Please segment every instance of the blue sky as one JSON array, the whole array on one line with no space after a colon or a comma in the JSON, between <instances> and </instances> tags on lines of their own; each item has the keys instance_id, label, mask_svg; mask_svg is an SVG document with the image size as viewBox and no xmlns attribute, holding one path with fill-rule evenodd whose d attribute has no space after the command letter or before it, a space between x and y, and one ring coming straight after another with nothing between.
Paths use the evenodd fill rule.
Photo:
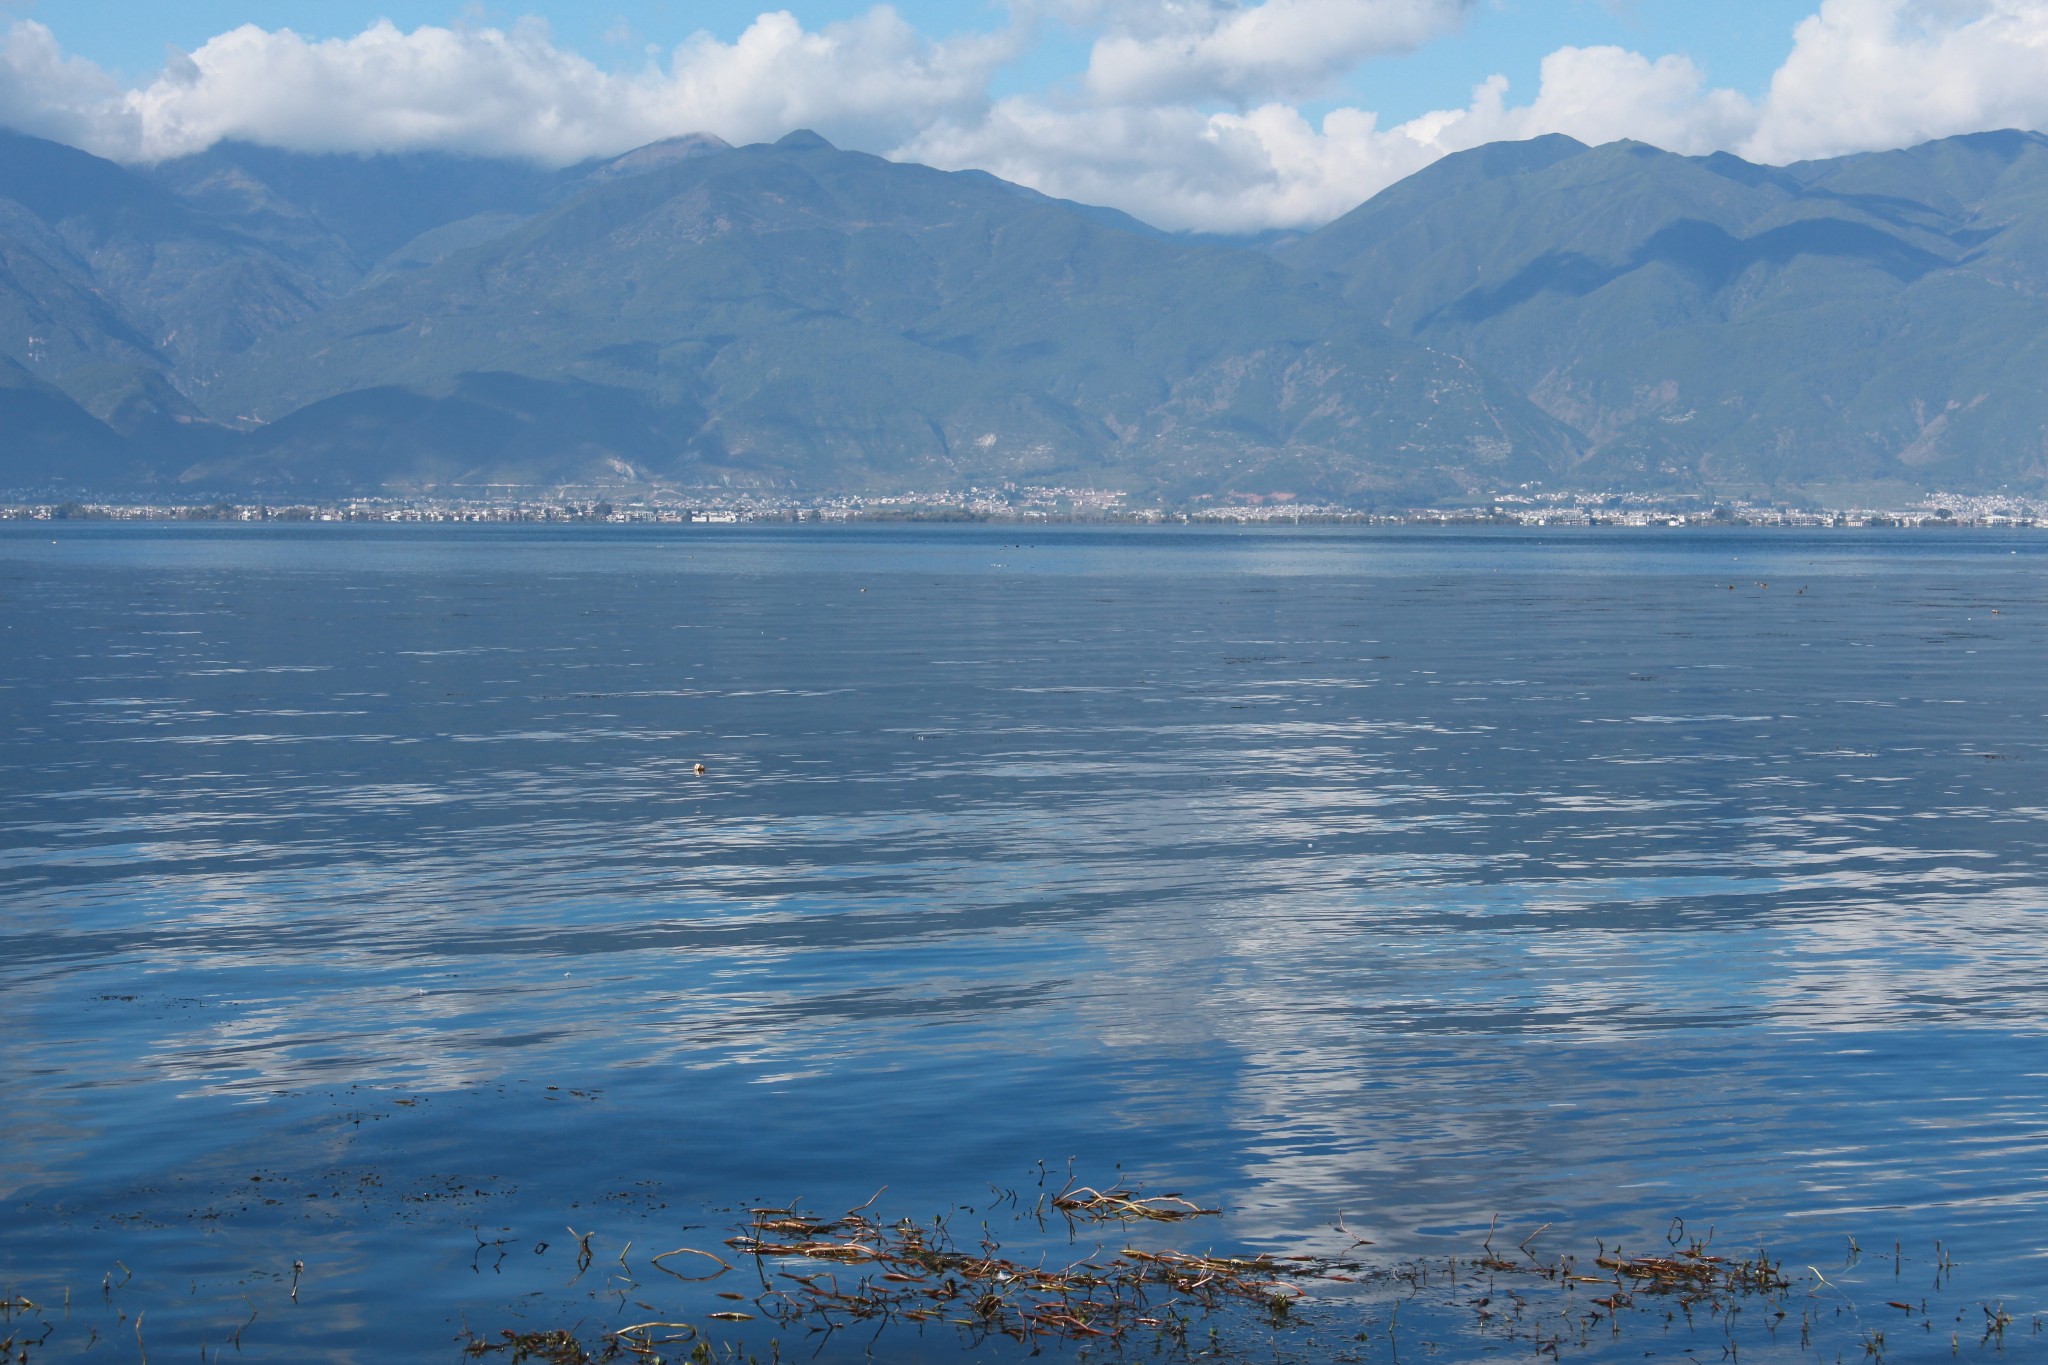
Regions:
<instances>
[{"instance_id":1,"label":"blue sky","mask_svg":"<svg viewBox=\"0 0 2048 1365\"><path fill-rule=\"evenodd\" d=\"M357 154L426 149L564 164L691 132L748 143L809 126L842 146L952 169L976 167L1060 196L1118 207L1166 227L1227 231L1316 226L1443 155L1491 142L1559 132L1594 144L1629 137L1689 156L1721 151L1772 164L1901 146L1989 128L2048 128L2048 0L1198 0L795 1L782 13L738 0L531 0L390 0L377 6L324 0L0 0L0 123L138 164L191 154L230 137L298 150Z\"/></svg>"},{"instance_id":2,"label":"blue sky","mask_svg":"<svg viewBox=\"0 0 2048 1365\"><path fill-rule=\"evenodd\" d=\"M764 9L787 9L812 28L863 13L873 6L854 0L798 0L784 4L746 3L742 0L617 0L613 3L449 3L445 0L397 0L375 5L313 0L190 0L171 6L157 0L45 0L0 5L0 12L34 18L53 30L67 49L132 80L146 78L162 65L167 44L190 52L218 33L247 23L292 28L310 37L347 37L382 17L404 28L469 22L505 26L524 15L543 17L562 44L613 68L643 63L648 42L667 49L701 29L732 40ZM1504 74L1515 90L1533 88L1540 58L1559 47L1609 44L1659 54L1689 54L1715 84L1760 96L1790 48L1793 27L1816 8L1812 0L1490 0L1451 32L1410 53L1371 58L1319 103L1364 102L1392 121L1466 103L1472 86L1492 73ZM1000 95L1045 88L1075 76L1088 65L1087 36L1052 22L1038 45L1001 73L993 88ZM1007 15L999 6L900 0L894 5L916 28L935 36L966 29L1000 27Z\"/></svg>"}]
</instances>

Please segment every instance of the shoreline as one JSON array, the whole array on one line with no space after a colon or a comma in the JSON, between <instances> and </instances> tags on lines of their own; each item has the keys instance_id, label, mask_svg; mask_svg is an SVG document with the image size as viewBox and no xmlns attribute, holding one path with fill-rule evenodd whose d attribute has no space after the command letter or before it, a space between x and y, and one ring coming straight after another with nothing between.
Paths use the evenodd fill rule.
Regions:
<instances>
[{"instance_id":1,"label":"shoreline","mask_svg":"<svg viewBox=\"0 0 2048 1365\"><path fill-rule=\"evenodd\" d=\"M950 525L1156 527L1293 527L1615 529L1933 529L2048 530L2048 502L2011 498L1936 498L1917 506L1792 508L1738 503L1717 505L1586 502L1499 502L1483 507L1430 507L1384 510L1289 504L1198 508L1154 506L1000 507L908 499L866 502L734 499L716 502L615 504L603 499L510 501L378 498L268 502L222 500L198 502L23 500L0 504L0 524L72 522L278 524L657 526L794 525Z\"/></svg>"}]
</instances>

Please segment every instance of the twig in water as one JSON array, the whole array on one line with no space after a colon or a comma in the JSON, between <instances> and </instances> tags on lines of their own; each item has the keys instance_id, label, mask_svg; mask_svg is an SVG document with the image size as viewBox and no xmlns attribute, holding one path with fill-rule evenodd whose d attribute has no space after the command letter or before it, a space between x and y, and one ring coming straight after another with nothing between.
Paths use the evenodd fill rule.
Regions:
<instances>
[{"instance_id":1,"label":"twig in water","mask_svg":"<svg viewBox=\"0 0 2048 1365\"><path fill-rule=\"evenodd\" d=\"M657 1269L674 1277L687 1282L698 1282L717 1278L731 1270L730 1264L714 1253L683 1247L654 1256L650 1263ZM715 1262L720 1269L708 1275L691 1277L667 1268L661 1264L667 1258L683 1254L696 1255Z\"/></svg>"},{"instance_id":2,"label":"twig in water","mask_svg":"<svg viewBox=\"0 0 2048 1365\"><path fill-rule=\"evenodd\" d=\"M590 1246L590 1242L595 1233L579 1233L571 1226L566 1229L577 1242L578 1246L577 1261L577 1280L589 1269L594 1259Z\"/></svg>"}]
</instances>

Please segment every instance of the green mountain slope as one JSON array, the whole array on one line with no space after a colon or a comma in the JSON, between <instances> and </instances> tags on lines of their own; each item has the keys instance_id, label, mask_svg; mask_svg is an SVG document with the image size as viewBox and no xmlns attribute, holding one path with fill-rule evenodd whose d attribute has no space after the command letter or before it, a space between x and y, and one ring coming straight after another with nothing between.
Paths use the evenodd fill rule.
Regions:
<instances>
[{"instance_id":1,"label":"green mountain slope","mask_svg":"<svg viewBox=\"0 0 2048 1365\"><path fill-rule=\"evenodd\" d=\"M0 355L0 486L22 489L35 488L82 490L91 488L130 489L149 480L131 445L59 390L42 381L13 360Z\"/></svg>"},{"instance_id":2,"label":"green mountain slope","mask_svg":"<svg viewBox=\"0 0 2048 1365\"><path fill-rule=\"evenodd\" d=\"M1448 157L1311 236L1285 244L1194 241L971 172L949 174L836 150L809 133L748 149L690 136L561 171L455 156L308 156L233 144L141 172L0 130L0 487L65 478L310 492L519 484L753 485L828 493L1009 480L1110 486L1169 495L1283 492L1364 502L1434 501L1530 484L1834 495L2048 486L2048 137L2001 132L1782 168L1549 136Z\"/></svg>"},{"instance_id":3,"label":"green mountain slope","mask_svg":"<svg viewBox=\"0 0 2048 1365\"><path fill-rule=\"evenodd\" d=\"M555 173L518 163L436 154L365 157L294 154L232 142L143 171L129 170L65 146L0 130L0 350L96 412L132 403L137 368L161 375L169 390L206 403L220 371L261 340L318 312L375 274L417 268L456 248L500 235L574 188L584 176L631 174L632 157ZM677 154L660 144L637 155L643 161Z\"/></svg>"},{"instance_id":4,"label":"green mountain slope","mask_svg":"<svg viewBox=\"0 0 2048 1365\"><path fill-rule=\"evenodd\" d=\"M364 288L268 342L220 381L218 403L280 423L260 443L194 477L354 480L371 445L382 480L500 482L611 478L865 489L1013 478L1197 491L1238 489L1354 497L1433 496L1552 475L1571 454L1572 434L1464 362L1396 339L1259 253L1183 245L1115 215L1054 202L980 174L949 174L842 151L802 133L773 144L672 161L628 178L600 179L507 235ZM353 433L337 444L318 412Z\"/></svg>"},{"instance_id":5,"label":"green mountain slope","mask_svg":"<svg viewBox=\"0 0 2048 1365\"><path fill-rule=\"evenodd\" d=\"M333 295L335 271L323 252L279 253L231 218L211 214L149 177L56 144L0 131L0 298L18 293L36 301L21 308L49 326L30 333L0 332L0 350L90 408L108 407L120 400L98 386L138 366L162 374L182 393L203 394L221 363L269 332L312 314Z\"/></svg>"},{"instance_id":6,"label":"green mountain slope","mask_svg":"<svg viewBox=\"0 0 2048 1365\"><path fill-rule=\"evenodd\" d=\"M1596 485L1823 490L1882 486L2041 487L2048 471L2048 137L2002 132L1946 140L1907 151L1766 169L1726 155L1687 159L1629 142L1592 149L1559 137L1451 157L1278 254L1304 273L1327 279L1396 333L1452 350L1505 379L1588 438L1575 478Z\"/></svg>"}]
</instances>

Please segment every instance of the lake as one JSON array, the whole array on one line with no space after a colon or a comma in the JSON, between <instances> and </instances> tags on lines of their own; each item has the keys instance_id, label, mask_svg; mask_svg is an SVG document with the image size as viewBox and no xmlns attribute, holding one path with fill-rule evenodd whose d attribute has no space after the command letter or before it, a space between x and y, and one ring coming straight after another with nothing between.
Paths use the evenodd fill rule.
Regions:
<instances>
[{"instance_id":1,"label":"lake","mask_svg":"<svg viewBox=\"0 0 2048 1365\"><path fill-rule=\"evenodd\" d=\"M0 1280L24 1359L457 1360L503 1333L689 1320L717 1358L996 1360L1157 1350L1157 1338L1014 1340L951 1322L777 1320L776 1275L724 1244L758 1207L887 1210L1032 1265L1150 1247L1348 1258L1290 1314L1222 1313L1173 1346L1198 1358L1722 1358L2048 1356L2048 759L2048 536L2037 532L1518 531L847 527L370 527L6 523L0 533ZM1601 1289L1548 1278L1519 1290L1557 1330L1508 1330L1455 1267L1490 1243L1530 1259L1680 1247L1713 1229L1714 1246L1783 1258L1791 1315L1584 1306ZM1221 1210L1177 1224L1046 1217L1068 1181ZM645 1257L688 1245L736 1264L715 1281L660 1274Z\"/></svg>"}]
</instances>

